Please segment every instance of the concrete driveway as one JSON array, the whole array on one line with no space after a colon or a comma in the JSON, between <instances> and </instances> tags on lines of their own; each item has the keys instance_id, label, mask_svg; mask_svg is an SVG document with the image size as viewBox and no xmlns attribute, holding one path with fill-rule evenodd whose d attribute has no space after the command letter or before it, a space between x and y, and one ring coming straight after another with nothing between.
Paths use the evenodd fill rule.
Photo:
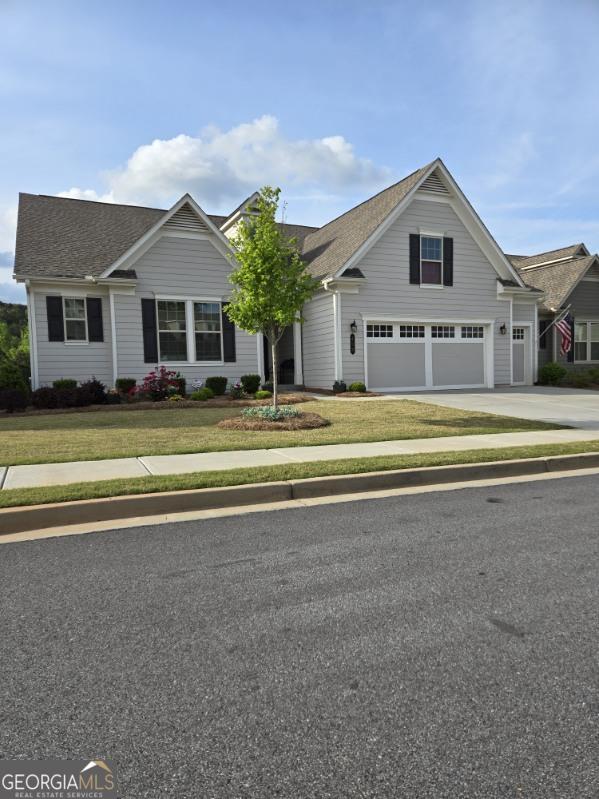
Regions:
<instances>
[{"instance_id":1,"label":"concrete driveway","mask_svg":"<svg viewBox=\"0 0 599 799\"><path fill-rule=\"evenodd\" d=\"M393 396L471 411L478 411L561 424L588 430L599 430L599 392L588 390L570 389L539 386L529 387L508 387L491 390L431 392L405 394Z\"/></svg>"}]
</instances>

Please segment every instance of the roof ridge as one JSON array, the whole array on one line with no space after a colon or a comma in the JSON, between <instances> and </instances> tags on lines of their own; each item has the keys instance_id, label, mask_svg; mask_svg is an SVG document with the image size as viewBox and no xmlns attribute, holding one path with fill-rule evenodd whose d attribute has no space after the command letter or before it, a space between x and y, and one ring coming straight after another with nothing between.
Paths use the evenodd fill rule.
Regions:
<instances>
[{"instance_id":1,"label":"roof ridge","mask_svg":"<svg viewBox=\"0 0 599 799\"><path fill-rule=\"evenodd\" d=\"M375 199L387 191L396 187L400 184L406 181L417 173L430 167L437 159L433 159L435 160L415 170L394 183L388 186L337 216L317 229L317 230L321 231L338 220L341 219L348 214Z\"/></svg>"},{"instance_id":2,"label":"roof ridge","mask_svg":"<svg viewBox=\"0 0 599 799\"><path fill-rule=\"evenodd\" d=\"M40 198L44 198L91 204L97 204L112 207L136 208L146 210L160 211L166 214L169 209L164 209L151 206L147 206L135 204L123 203L117 203L99 200L71 197L66 197L58 195L44 194L34 194L26 192L19 192L20 196L24 196Z\"/></svg>"}]
</instances>

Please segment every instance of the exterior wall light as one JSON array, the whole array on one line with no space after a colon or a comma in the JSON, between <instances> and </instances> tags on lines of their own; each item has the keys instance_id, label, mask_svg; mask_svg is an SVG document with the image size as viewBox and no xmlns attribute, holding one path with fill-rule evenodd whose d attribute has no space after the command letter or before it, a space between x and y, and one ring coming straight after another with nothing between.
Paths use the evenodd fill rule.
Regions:
<instances>
[{"instance_id":1,"label":"exterior wall light","mask_svg":"<svg viewBox=\"0 0 599 799\"><path fill-rule=\"evenodd\" d=\"M357 331L357 325L355 320L353 320L350 325L350 329L353 334L355 334Z\"/></svg>"},{"instance_id":2,"label":"exterior wall light","mask_svg":"<svg viewBox=\"0 0 599 799\"><path fill-rule=\"evenodd\" d=\"M499 331L501 335L505 335L507 331L506 325L504 324L502 324L499 329Z\"/></svg>"}]
</instances>

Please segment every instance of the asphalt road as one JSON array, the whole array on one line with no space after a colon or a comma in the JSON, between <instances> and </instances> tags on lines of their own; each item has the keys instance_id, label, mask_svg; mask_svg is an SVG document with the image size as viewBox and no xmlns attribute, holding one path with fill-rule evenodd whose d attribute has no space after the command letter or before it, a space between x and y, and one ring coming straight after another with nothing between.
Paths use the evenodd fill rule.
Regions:
<instances>
[{"instance_id":1,"label":"asphalt road","mask_svg":"<svg viewBox=\"0 0 599 799\"><path fill-rule=\"evenodd\" d=\"M582 799L599 796L599 508L597 476L368 501L0 546L1 637L0 642L0 757L111 758L123 797L313 798L380 797L399 799L478 797L552 797Z\"/></svg>"}]
</instances>

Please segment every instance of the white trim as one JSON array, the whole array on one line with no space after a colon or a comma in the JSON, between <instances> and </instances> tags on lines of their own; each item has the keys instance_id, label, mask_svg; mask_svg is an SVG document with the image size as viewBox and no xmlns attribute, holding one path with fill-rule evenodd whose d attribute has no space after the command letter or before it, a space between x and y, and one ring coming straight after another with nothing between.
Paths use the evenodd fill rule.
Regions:
<instances>
[{"instance_id":1,"label":"white trim","mask_svg":"<svg viewBox=\"0 0 599 799\"><path fill-rule=\"evenodd\" d=\"M497 272L501 277L515 280L518 285L525 288L523 280L500 248L439 157L428 168L418 181L388 215L379 226L341 267L333 277L338 277L344 270L357 264L368 251L399 217L415 198L420 186L430 175L435 169L439 169L449 184L450 188L454 191L455 197L450 198L450 204L458 216Z\"/></svg>"},{"instance_id":2,"label":"white trim","mask_svg":"<svg viewBox=\"0 0 599 799\"><path fill-rule=\"evenodd\" d=\"M176 301L207 302L218 303L222 303L225 301L222 296L218 297L200 297L185 295L186 296L178 295L155 294L155 300Z\"/></svg>"},{"instance_id":3,"label":"white trim","mask_svg":"<svg viewBox=\"0 0 599 799\"><path fill-rule=\"evenodd\" d=\"M595 325L599 324L599 318L586 317L581 319L575 318L574 321L575 324L574 335L571 345L573 350L574 360L570 363L581 364L593 364L599 362L599 359L588 359L580 360L576 358L575 339L576 325L580 324L584 324L587 326L586 341L583 343L586 343L587 357L591 351L592 343L598 343L592 341L591 334L590 325L595 324Z\"/></svg>"},{"instance_id":4,"label":"white trim","mask_svg":"<svg viewBox=\"0 0 599 799\"><path fill-rule=\"evenodd\" d=\"M513 348L512 339L513 317L513 300L511 297L510 300L509 323L507 334L510 340L509 347L510 371L510 384L513 384Z\"/></svg>"},{"instance_id":5,"label":"white trim","mask_svg":"<svg viewBox=\"0 0 599 799\"><path fill-rule=\"evenodd\" d=\"M39 387L39 375L37 351L37 332L35 308L35 294L28 281L26 284L26 288L28 312L29 340L30 352L31 380L31 387L33 391Z\"/></svg>"},{"instance_id":6,"label":"white trim","mask_svg":"<svg viewBox=\"0 0 599 799\"><path fill-rule=\"evenodd\" d=\"M124 253L100 275L100 279L109 277L112 272L117 269L141 256L161 235L164 224L185 204L189 204L198 216L206 225L221 245L226 253L233 253L232 249L228 239L214 224L189 193L186 193L142 236Z\"/></svg>"},{"instance_id":7,"label":"white trim","mask_svg":"<svg viewBox=\"0 0 599 799\"><path fill-rule=\"evenodd\" d=\"M341 306L341 294L338 292L333 292L333 305L334 327L334 348L335 370L335 380L342 380L342 337L341 323L342 319Z\"/></svg>"},{"instance_id":8,"label":"white trim","mask_svg":"<svg viewBox=\"0 0 599 799\"><path fill-rule=\"evenodd\" d=\"M493 325L496 319L475 319L459 316L451 318L443 317L428 317L421 315L407 317L405 316L399 317L395 315L385 314L373 314L374 312L360 313L361 318L370 323L375 323L379 321L389 321L402 324L428 324L471 325Z\"/></svg>"},{"instance_id":9,"label":"white trim","mask_svg":"<svg viewBox=\"0 0 599 799\"><path fill-rule=\"evenodd\" d=\"M297 385L303 385L302 335L302 326L299 321L295 321L293 325L294 347L294 383Z\"/></svg>"},{"instance_id":10,"label":"white trim","mask_svg":"<svg viewBox=\"0 0 599 799\"><path fill-rule=\"evenodd\" d=\"M533 384L537 382L538 378L538 356L539 352L538 341L539 329L538 306L536 303L534 309L534 329L532 332L531 336L534 342L533 351ZM572 346L575 344L572 341Z\"/></svg>"},{"instance_id":11,"label":"white trim","mask_svg":"<svg viewBox=\"0 0 599 799\"><path fill-rule=\"evenodd\" d=\"M113 380L113 386L115 386L118 375L118 360L117 345L116 322L116 315L114 299L114 294L111 289L109 292L109 304L111 332L112 358Z\"/></svg>"}]
</instances>

